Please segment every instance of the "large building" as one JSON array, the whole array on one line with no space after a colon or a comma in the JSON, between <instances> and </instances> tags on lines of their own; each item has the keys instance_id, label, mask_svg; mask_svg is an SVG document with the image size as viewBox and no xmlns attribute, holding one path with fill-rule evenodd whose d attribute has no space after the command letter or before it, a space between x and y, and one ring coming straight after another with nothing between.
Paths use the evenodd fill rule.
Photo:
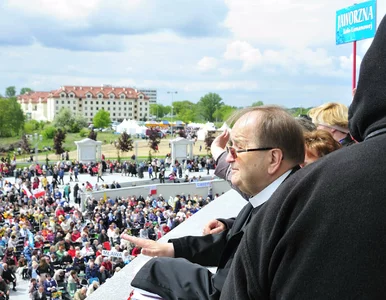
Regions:
<instances>
[{"instance_id":1,"label":"large building","mask_svg":"<svg viewBox=\"0 0 386 300\"><path fill-rule=\"evenodd\" d=\"M138 91L143 93L147 96L149 97L150 104L157 104L157 91L156 89L144 88L143 89L139 88Z\"/></svg>"},{"instance_id":2,"label":"large building","mask_svg":"<svg viewBox=\"0 0 386 300\"><path fill-rule=\"evenodd\" d=\"M102 109L110 112L110 117L112 121L120 121L124 119L143 120L147 120L149 116L149 97L144 93L132 88L105 86L100 87L84 86L64 86L56 90L49 92L34 92L18 96L18 101L21 105L21 107L28 117L35 120L52 121L57 113L63 108L68 108L74 113L80 114L87 118L88 121L92 122L93 118L98 111Z\"/></svg>"}]
</instances>

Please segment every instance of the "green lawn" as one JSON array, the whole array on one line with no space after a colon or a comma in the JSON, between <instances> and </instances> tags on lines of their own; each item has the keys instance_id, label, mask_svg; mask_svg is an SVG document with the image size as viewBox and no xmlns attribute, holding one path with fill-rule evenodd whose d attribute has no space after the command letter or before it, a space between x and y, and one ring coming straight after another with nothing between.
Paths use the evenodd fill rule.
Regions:
<instances>
[{"instance_id":1,"label":"green lawn","mask_svg":"<svg viewBox=\"0 0 386 300\"><path fill-rule=\"evenodd\" d=\"M66 150L71 151L76 150L75 142L83 139L86 137L81 137L79 133L67 133L65 141L63 146ZM119 134L114 134L111 132L97 132L97 140L103 142L103 144L110 144L111 141L115 141L119 138ZM19 142L21 139L21 137L8 137L6 138L0 138L0 145L4 146ZM42 138L44 139L38 143L38 149L42 151L45 146L52 148L54 143L52 139L46 139ZM35 142L30 142L31 149L35 147ZM5 153L0 154L5 156Z\"/></svg>"}]
</instances>

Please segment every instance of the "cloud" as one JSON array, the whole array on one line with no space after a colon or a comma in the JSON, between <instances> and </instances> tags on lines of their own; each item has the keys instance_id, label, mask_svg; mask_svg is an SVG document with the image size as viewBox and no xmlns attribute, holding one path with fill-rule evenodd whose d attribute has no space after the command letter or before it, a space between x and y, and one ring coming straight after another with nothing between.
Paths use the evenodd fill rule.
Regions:
<instances>
[{"instance_id":1,"label":"cloud","mask_svg":"<svg viewBox=\"0 0 386 300\"><path fill-rule=\"evenodd\" d=\"M270 73L277 74L281 72L285 72L292 75L297 74L315 74L324 76L335 77L341 75L340 69L347 70L348 61L352 61L352 57L342 56L332 56L326 49L320 48L313 49L309 48L283 48L279 50L269 49L261 50L244 41L233 41L227 45L225 52L223 56L225 60L241 61L242 65L241 72L247 72L258 69L265 73ZM358 66L362 58L358 55Z\"/></svg>"},{"instance_id":2,"label":"cloud","mask_svg":"<svg viewBox=\"0 0 386 300\"><path fill-rule=\"evenodd\" d=\"M53 18L64 21L77 20L81 18L85 18L97 10L101 0L89 0L85 1L71 0L60 1L44 0L8 0L7 4L6 6L11 9L16 10L22 11L26 14L34 15L35 14L43 16L47 16ZM126 1L130 3L132 2L136 2L136 0Z\"/></svg>"},{"instance_id":3,"label":"cloud","mask_svg":"<svg viewBox=\"0 0 386 300\"><path fill-rule=\"evenodd\" d=\"M6 33L0 32L0 43L4 45L10 45L31 44L35 41L48 47L81 50L109 51L113 48L94 41L101 37L105 39L116 40L124 36L130 36L168 31L177 35L190 38L212 36L227 36L227 30L222 24L227 12L227 8L222 0L215 0L208 2L204 0L189 1L181 0L177 2L158 0L149 1L141 0L132 0L128 1L120 0L103 1L99 0L80 1L74 0L58 1L44 0L5 0L0 6L0 26L7 29ZM9 26L9 22L15 23L14 19L21 19L23 25ZM120 51L120 47L115 47L116 51Z\"/></svg>"},{"instance_id":4,"label":"cloud","mask_svg":"<svg viewBox=\"0 0 386 300\"><path fill-rule=\"evenodd\" d=\"M260 50L252 47L249 43L241 41L235 41L227 45L226 53L224 53L224 58L230 60L239 60L243 62L243 70L248 70L258 65L262 62L262 56Z\"/></svg>"},{"instance_id":5,"label":"cloud","mask_svg":"<svg viewBox=\"0 0 386 300\"><path fill-rule=\"evenodd\" d=\"M210 71L216 68L218 64L217 59L212 57L209 57L205 56L198 62L197 67L199 71L204 72Z\"/></svg>"}]
</instances>

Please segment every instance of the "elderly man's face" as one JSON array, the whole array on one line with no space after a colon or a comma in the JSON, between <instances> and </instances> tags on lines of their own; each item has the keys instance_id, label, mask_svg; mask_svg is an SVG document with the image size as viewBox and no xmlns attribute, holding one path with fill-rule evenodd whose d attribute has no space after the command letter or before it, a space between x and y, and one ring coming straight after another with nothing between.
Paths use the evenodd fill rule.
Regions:
<instances>
[{"instance_id":1,"label":"elderly man's face","mask_svg":"<svg viewBox=\"0 0 386 300\"><path fill-rule=\"evenodd\" d=\"M255 151L251 152L243 152L235 153L236 158L229 152L226 159L231 166L232 175L231 182L243 192L251 196L253 196L260 192L266 185L265 183L267 178L268 160L269 151ZM256 144L256 137L258 135L256 127L261 121L259 112L253 112L243 115L235 124L231 133L231 139L232 145L235 150L243 150L255 148L270 147L274 147L274 145L264 145Z\"/></svg>"}]
</instances>

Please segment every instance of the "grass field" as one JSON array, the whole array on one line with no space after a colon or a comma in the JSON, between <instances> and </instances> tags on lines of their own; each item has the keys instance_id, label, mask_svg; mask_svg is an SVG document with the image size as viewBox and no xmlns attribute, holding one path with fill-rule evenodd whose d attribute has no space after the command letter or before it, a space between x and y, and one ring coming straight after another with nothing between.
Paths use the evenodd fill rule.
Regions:
<instances>
[{"instance_id":1,"label":"grass field","mask_svg":"<svg viewBox=\"0 0 386 300\"><path fill-rule=\"evenodd\" d=\"M119 134L114 134L110 132L98 132L97 139L98 141L102 141L102 153L105 155L106 159L116 159L118 156L117 150L112 143L119 138ZM72 133L67 133L64 148L69 151L70 159L72 160L77 158L76 147L75 142L84 139L78 134ZM138 158L143 159L147 158L150 150L147 140L139 139L134 139L134 145L138 144ZM152 152L152 157L165 157L170 151L169 143L171 138L167 137L162 139L157 153ZM193 148L193 155L207 155L204 142L202 141L197 141ZM43 152L39 153L38 158L39 161L45 161L47 153L49 161L55 161L60 158L52 151L48 152ZM20 138L0 138L0 145L6 145L20 141ZM40 142L38 147L41 151L45 146L53 147L53 139L49 140L44 140ZM136 152L134 151L119 154L122 159L128 159ZM23 154L21 156L17 156L17 163L25 162L29 157L29 155ZM34 148L34 144L32 143L30 148ZM6 156L6 153L2 153L1 156ZM202 150L200 152L200 145L202 146Z\"/></svg>"}]
</instances>

